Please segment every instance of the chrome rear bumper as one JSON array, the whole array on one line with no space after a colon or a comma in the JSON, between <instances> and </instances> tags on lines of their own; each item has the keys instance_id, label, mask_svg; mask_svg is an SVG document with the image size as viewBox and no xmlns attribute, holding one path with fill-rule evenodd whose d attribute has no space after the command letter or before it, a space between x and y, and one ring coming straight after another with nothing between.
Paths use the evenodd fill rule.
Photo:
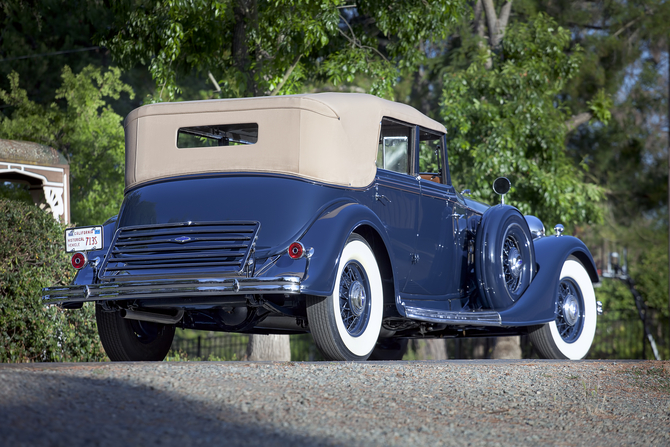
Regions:
<instances>
[{"instance_id":1,"label":"chrome rear bumper","mask_svg":"<svg viewBox=\"0 0 670 447\"><path fill-rule=\"evenodd\" d=\"M89 285L78 285L44 288L42 299L44 304L68 303L136 299L186 298L211 297L226 295L266 294L272 293L293 294L300 294L300 277L285 276L283 277L229 278L185 279L172 280L168 279L145 281L104 283Z\"/></svg>"}]
</instances>

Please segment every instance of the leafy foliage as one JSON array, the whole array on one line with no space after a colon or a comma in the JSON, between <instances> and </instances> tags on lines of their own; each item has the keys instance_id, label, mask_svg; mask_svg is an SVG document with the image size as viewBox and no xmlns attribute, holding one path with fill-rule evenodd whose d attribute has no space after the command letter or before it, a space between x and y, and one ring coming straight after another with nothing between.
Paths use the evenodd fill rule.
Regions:
<instances>
[{"instance_id":1,"label":"leafy foliage","mask_svg":"<svg viewBox=\"0 0 670 447\"><path fill-rule=\"evenodd\" d=\"M122 118L113 111L104 98L117 98L124 92L133 97L132 89L120 81L120 71L117 67L106 71L89 65L76 75L66 65L62 73L62 85L57 91L56 99L64 101L64 109L54 102L48 105L39 104L29 99L25 90L20 88L18 73L10 74L10 91L0 90L0 100L14 107L11 117L0 116L0 138L32 141L51 146L63 153L69 162L71 179L70 184L71 216L73 221L81 225L100 223L118 212L123 196L125 164Z\"/></svg>"},{"instance_id":2,"label":"leafy foliage","mask_svg":"<svg viewBox=\"0 0 670 447\"><path fill-rule=\"evenodd\" d=\"M601 189L593 184L585 183L582 174L565 152L566 122L569 113L556 97L579 70L580 51L567 54L571 32L557 26L554 20L545 15L540 15L530 23L517 23L508 28L502 53L494 56L493 69L486 69L487 51L475 46L469 49L472 62L466 69L455 70L445 75L442 108L442 114L447 128L453 130L450 136L450 161L455 184L472 189L474 197L491 203L496 200L490 185L497 176L506 176L511 180L513 187L508 198L523 212L537 215L546 222L581 223L600 221L601 211L597 204L603 195Z\"/></svg>"},{"instance_id":3,"label":"leafy foliage","mask_svg":"<svg viewBox=\"0 0 670 447\"><path fill-rule=\"evenodd\" d=\"M298 93L306 80L325 79L336 85L353 83L361 74L371 80L370 93L390 97L400 69L413 67L425 57L417 49L423 40L445 36L450 25L466 11L466 2L459 0L426 0L421 2L378 0L361 1L354 5L338 0L237 0L229 2L178 0L169 2L155 2L141 1L132 7L117 8L118 23L110 32L101 36L100 42L110 49L115 60L127 68L141 64L147 67L157 85L156 101L174 99L180 90L178 78L197 72L203 75L210 71L216 76L224 97L257 96L265 94Z\"/></svg>"},{"instance_id":4,"label":"leafy foliage","mask_svg":"<svg viewBox=\"0 0 670 447\"><path fill-rule=\"evenodd\" d=\"M647 305L667 318L670 312L668 308L668 247L667 232L665 232L666 238L663 242L649 246L640 256L637 261L632 267L631 271L631 275L636 284L636 288L644 298Z\"/></svg>"},{"instance_id":5,"label":"leafy foliage","mask_svg":"<svg viewBox=\"0 0 670 447\"><path fill-rule=\"evenodd\" d=\"M567 139L568 154L576 162L588 168L586 174L589 181L602 186L606 199L602 205L605 218L603 224L580 228L580 235L592 248L602 246L613 252L627 246L632 277L650 307L666 315L668 311L668 201L668 70L670 34L670 3L663 0L608 1L589 5L577 0L560 0L549 2L533 0L520 0L514 3L521 21L542 11L550 14L560 24L571 29L572 41L584 48L581 69L560 95L566 105L577 112L596 114L599 109L608 108L610 116L606 127L594 120L584 122ZM604 104L602 100L608 98L611 104Z\"/></svg>"},{"instance_id":6,"label":"leafy foliage","mask_svg":"<svg viewBox=\"0 0 670 447\"><path fill-rule=\"evenodd\" d=\"M70 284L74 272L63 249L63 228L48 214L33 205L0 199L0 362L67 361L100 361L106 358L98 337L93 306L85 306L80 310L61 310L55 306L45 307L41 301L42 287Z\"/></svg>"}]
</instances>

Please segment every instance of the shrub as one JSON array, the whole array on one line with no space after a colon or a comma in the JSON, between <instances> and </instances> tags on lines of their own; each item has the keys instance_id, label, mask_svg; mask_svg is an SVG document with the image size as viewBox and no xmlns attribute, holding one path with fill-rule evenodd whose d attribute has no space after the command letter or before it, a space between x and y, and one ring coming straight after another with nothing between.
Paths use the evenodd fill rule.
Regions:
<instances>
[{"instance_id":1,"label":"shrub","mask_svg":"<svg viewBox=\"0 0 670 447\"><path fill-rule=\"evenodd\" d=\"M52 216L33 205L0 198L0 362L71 361L100 361L106 358L97 334L93 305L86 305L80 310L64 310L54 306L45 307L41 301L42 287L70 284L75 272L69 264L69 256L64 252L63 226L57 223Z\"/></svg>"}]
</instances>

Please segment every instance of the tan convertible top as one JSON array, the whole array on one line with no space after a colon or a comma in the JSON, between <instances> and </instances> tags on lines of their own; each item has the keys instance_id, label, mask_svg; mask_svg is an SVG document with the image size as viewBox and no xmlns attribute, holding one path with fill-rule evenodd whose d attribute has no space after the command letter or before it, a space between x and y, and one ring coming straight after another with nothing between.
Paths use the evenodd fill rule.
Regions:
<instances>
[{"instance_id":1,"label":"tan convertible top","mask_svg":"<svg viewBox=\"0 0 670 447\"><path fill-rule=\"evenodd\" d=\"M218 172L268 172L294 175L326 183L354 187L366 187L375 178L380 124L383 117L389 117L444 133L444 126L422 114L410 106L385 100L365 94L331 93L151 104L133 110L125 119L126 151L126 188L152 180L179 175ZM258 123L258 140L254 145L187 148L177 148L177 133L180 128L198 126L235 124Z\"/></svg>"}]
</instances>

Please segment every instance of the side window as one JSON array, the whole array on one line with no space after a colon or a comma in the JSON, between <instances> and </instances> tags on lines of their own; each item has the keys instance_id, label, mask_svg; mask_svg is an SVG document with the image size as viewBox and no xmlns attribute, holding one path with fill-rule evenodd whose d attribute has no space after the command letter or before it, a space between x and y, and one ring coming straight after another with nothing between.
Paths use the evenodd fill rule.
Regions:
<instances>
[{"instance_id":1,"label":"side window","mask_svg":"<svg viewBox=\"0 0 670 447\"><path fill-rule=\"evenodd\" d=\"M382 119L379 147L376 164L378 168L389 170L400 173L409 174L411 169L412 135L413 127L387 118Z\"/></svg>"},{"instance_id":2,"label":"side window","mask_svg":"<svg viewBox=\"0 0 670 447\"><path fill-rule=\"evenodd\" d=\"M419 144L419 173L423 179L434 181L438 183L446 183L443 173L443 152L441 135L424 129L420 127Z\"/></svg>"}]
</instances>

